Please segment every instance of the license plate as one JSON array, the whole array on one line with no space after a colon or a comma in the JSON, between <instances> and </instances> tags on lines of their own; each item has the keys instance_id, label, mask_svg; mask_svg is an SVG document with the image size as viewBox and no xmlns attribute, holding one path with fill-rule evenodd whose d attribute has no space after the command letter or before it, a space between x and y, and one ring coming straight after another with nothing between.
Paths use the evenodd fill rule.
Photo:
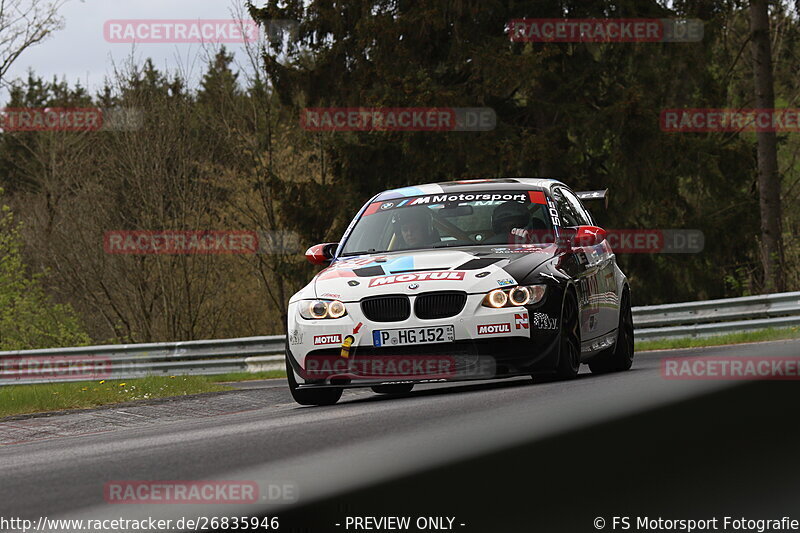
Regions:
<instances>
[{"instance_id":1,"label":"license plate","mask_svg":"<svg viewBox=\"0 0 800 533\"><path fill-rule=\"evenodd\" d=\"M454 342L454 326L436 326L434 327L414 328L386 330L373 330L373 343L375 347L439 343Z\"/></svg>"}]
</instances>

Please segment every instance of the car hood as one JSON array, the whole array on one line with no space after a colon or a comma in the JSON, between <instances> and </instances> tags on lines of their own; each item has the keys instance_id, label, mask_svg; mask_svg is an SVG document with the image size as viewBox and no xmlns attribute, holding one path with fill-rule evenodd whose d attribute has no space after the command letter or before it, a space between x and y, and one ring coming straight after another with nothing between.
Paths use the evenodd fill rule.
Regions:
<instances>
[{"instance_id":1,"label":"car hood","mask_svg":"<svg viewBox=\"0 0 800 533\"><path fill-rule=\"evenodd\" d=\"M557 250L555 246L501 246L497 245L385 253L343 258L319 273L312 282L316 297L356 301L368 296L403 293L414 294L431 291L456 290L470 293L485 292L495 288L522 283L531 271L554 256Z\"/></svg>"}]
</instances>

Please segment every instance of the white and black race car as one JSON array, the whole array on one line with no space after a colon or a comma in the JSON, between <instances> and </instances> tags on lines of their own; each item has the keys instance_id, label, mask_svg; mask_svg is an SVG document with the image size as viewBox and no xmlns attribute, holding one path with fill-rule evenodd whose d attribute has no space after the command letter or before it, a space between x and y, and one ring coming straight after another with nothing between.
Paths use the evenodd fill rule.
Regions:
<instances>
[{"instance_id":1,"label":"white and black race car","mask_svg":"<svg viewBox=\"0 0 800 533\"><path fill-rule=\"evenodd\" d=\"M601 229L579 198L604 198L604 192L574 193L559 180L506 178L420 185L379 193L363 206L338 243L317 244L305 254L313 264L329 265L289 301L286 358L288 381L294 400L303 405L323 405L336 403L345 387L371 386L378 393L409 392L416 383L500 378L523 375L553 379L568 379L577 375L581 363L588 363L593 373L629 370L634 354L630 288Z\"/></svg>"}]
</instances>

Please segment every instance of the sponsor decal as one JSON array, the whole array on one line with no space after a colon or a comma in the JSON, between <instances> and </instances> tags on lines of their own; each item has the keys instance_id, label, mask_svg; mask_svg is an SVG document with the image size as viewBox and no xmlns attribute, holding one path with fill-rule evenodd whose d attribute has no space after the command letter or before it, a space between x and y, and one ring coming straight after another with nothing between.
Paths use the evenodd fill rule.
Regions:
<instances>
[{"instance_id":1,"label":"sponsor decal","mask_svg":"<svg viewBox=\"0 0 800 533\"><path fill-rule=\"evenodd\" d=\"M531 203L537 204L546 205L546 198L544 192L540 191L529 191L528 193Z\"/></svg>"},{"instance_id":2,"label":"sponsor decal","mask_svg":"<svg viewBox=\"0 0 800 533\"><path fill-rule=\"evenodd\" d=\"M380 211L422 205L434 205L446 203L467 202L475 202L475 206L485 206L496 205L503 202L510 201L524 202L531 201L538 203L545 204L544 193L533 191L527 193L470 193L448 194L431 194L405 199L399 202L379 201L371 203L363 213L361 217L372 215Z\"/></svg>"},{"instance_id":3,"label":"sponsor decal","mask_svg":"<svg viewBox=\"0 0 800 533\"><path fill-rule=\"evenodd\" d=\"M289 332L289 341L291 345L298 345L303 343L304 336L302 330L297 329Z\"/></svg>"},{"instance_id":4,"label":"sponsor decal","mask_svg":"<svg viewBox=\"0 0 800 533\"><path fill-rule=\"evenodd\" d=\"M498 324L478 325L477 330L478 334L481 335L493 334L510 333L511 331L510 323L500 323Z\"/></svg>"},{"instance_id":5,"label":"sponsor decal","mask_svg":"<svg viewBox=\"0 0 800 533\"><path fill-rule=\"evenodd\" d=\"M462 281L465 277L465 272L461 271L441 271L437 272L425 272L383 276L370 279L369 287L388 285L396 283L402 283L426 281Z\"/></svg>"},{"instance_id":6,"label":"sponsor decal","mask_svg":"<svg viewBox=\"0 0 800 533\"><path fill-rule=\"evenodd\" d=\"M515 327L517 330L522 329L529 329L529 318L527 313L519 313L515 315Z\"/></svg>"},{"instance_id":7,"label":"sponsor decal","mask_svg":"<svg viewBox=\"0 0 800 533\"><path fill-rule=\"evenodd\" d=\"M515 285L517 282L513 279L500 279L502 280L497 280L498 285L502 287L506 286Z\"/></svg>"},{"instance_id":8,"label":"sponsor decal","mask_svg":"<svg viewBox=\"0 0 800 533\"><path fill-rule=\"evenodd\" d=\"M333 334L327 335L314 336L314 346L333 344L337 344L342 343L342 338L341 334Z\"/></svg>"},{"instance_id":9,"label":"sponsor decal","mask_svg":"<svg viewBox=\"0 0 800 533\"><path fill-rule=\"evenodd\" d=\"M478 274L476 274L476 278L483 278L490 275L490 272L486 271L488 272L482 272Z\"/></svg>"},{"instance_id":10,"label":"sponsor decal","mask_svg":"<svg viewBox=\"0 0 800 533\"><path fill-rule=\"evenodd\" d=\"M414 199L407 204L410 206L428 204L435 204L452 202L489 201L495 202L500 201L512 201L525 202L529 197L524 193L461 193L459 194L445 194L421 196Z\"/></svg>"},{"instance_id":11,"label":"sponsor decal","mask_svg":"<svg viewBox=\"0 0 800 533\"><path fill-rule=\"evenodd\" d=\"M532 317L532 321L534 328L542 330L554 330L558 329L558 320L547 315L543 313L533 313ZM525 327L527 328L527 324Z\"/></svg>"},{"instance_id":12,"label":"sponsor decal","mask_svg":"<svg viewBox=\"0 0 800 533\"><path fill-rule=\"evenodd\" d=\"M548 211L550 215L553 225L557 227L561 227L561 224L559 216L558 211L552 199L547 198Z\"/></svg>"},{"instance_id":13,"label":"sponsor decal","mask_svg":"<svg viewBox=\"0 0 800 533\"><path fill-rule=\"evenodd\" d=\"M320 298L329 298L338 300L341 299L341 295L336 293L325 293L320 296Z\"/></svg>"}]
</instances>

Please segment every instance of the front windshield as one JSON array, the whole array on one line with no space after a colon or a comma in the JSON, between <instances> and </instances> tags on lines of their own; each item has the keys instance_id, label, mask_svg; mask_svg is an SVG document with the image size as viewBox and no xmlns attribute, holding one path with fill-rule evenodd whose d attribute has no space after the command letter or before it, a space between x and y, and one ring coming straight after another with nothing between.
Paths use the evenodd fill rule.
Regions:
<instances>
[{"instance_id":1,"label":"front windshield","mask_svg":"<svg viewBox=\"0 0 800 533\"><path fill-rule=\"evenodd\" d=\"M471 193L437 194L378 201L369 205L354 227L340 255L357 255L367 253L459 246L531 244L552 242L552 225L546 206L545 194L539 190L524 190L520 191L491 191Z\"/></svg>"}]
</instances>

